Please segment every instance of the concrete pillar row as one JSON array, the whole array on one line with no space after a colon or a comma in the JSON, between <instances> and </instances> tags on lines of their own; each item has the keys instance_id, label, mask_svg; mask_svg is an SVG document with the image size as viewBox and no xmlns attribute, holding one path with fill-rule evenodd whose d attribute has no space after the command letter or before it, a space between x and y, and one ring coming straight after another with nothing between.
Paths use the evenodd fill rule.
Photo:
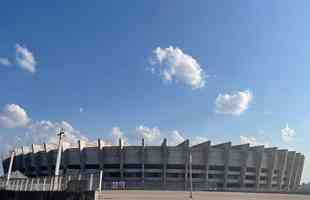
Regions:
<instances>
[{"instance_id":1,"label":"concrete pillar row","mask_svg":"<svg viewBox=\"0 0 310 200\"><path fill-rule=\"evenodd\" d=\"M287 175L287 191L290 191L292 181L293 177L294 167L296 159L296 152L290 152L288 153L292 154L291 165L290 163L290 168Z\"/></svg>"},{"instance_id":2,"label":"concrete pillar row","mask_svg":"<svg viewBox=\"0 0 310 200\"><path fill-rule=\"evenodd\" d=\"M274 148L270 149L270 151L271 157L269 161L268 159L268 173L267 186L269 190L272 190L272 185L273 177L275 166L275 162L277 154L277 152L276 148Z\"/></svg>"},{"instance_id":3,"label":"concrete pillar row","mask_svg":"<svg viewBox=\"0 0 310 200\"><path fill-rule=\"evenodd\" d=\"M205 171L205 186L208 187L208 178L209 162L209 155L211 143L209 140L205 145L204 148L204 152L205 156L204 154Z\"/></svg>"},{"instance_id":4,"label":"concrete pillar row","mask_svg":"<svg viewBox=\"0 0 310 200\"><path fill-rule=\"evenodd\" d=\"M281 150L280 152L279 150L278 156L279 154L278 164L279 172L278 172L279 174L277 184L278 182L278 190L280 191L282 190L283 180L284 175L285 177L285 172L287 168L287 163L288 151L286 150Z\"/></svg>"},{"instance_id":5,"label":"concrete pillar row","mask_svg":"<svg viewBox=\"0 0 310 200\"><path fill-rule=\"evenodd\" d=\"M142 138L141 143L141 174L142 172L141 176L141 180L144 188L145 171L144 167L145 168L144 164L145 166L145 143L144 138Z\"/></svg>"},{"instance_id":6,"label":"concrete pillar row","mask_svg":"<svg viewBox=\"0 0 310 200\"><path fill-rule=\"evenodd\" d=\"M104 173L103 174L104 170L104 158L103 160L104 152L103 153L104 142L102 140L98 139L97 142L97 149L98 147L97 152L98 162L99 166L99 170L102 171L101 174L101 179L103 179ZM101 191L101 188L100 189Z\"/></svg>"},{"instance_id":7,"label":"concrete pillar row","mask_svg":"<svg viewBox=\"0 0 310 200\"><path fill-rule=\"evenodd\" d=\"M85 159L83 148L84 150L85 145L85 141L80 140L78 141L78 145L80 152L80 171L83 172L85 171L85 161L84 157Z\"/></svg>"},{"instance_id":8,"label":"concrete pillar row","mask_svg":"<svg viewBox=\"0 0 310 200\"><path fill-rule=\"evenodd\" d=\"M185 140L187 141L184 141L183 146L183 153L184 151L183 155L185 156L184 162L185 161L184 165L185 165L184 182L184 189L187 190L189 183L189 176L190 154L191 154L189 146L189 140Z\"/></svg>"},{"instance_id":9,"label":"concrete pillar row","mask_svg":"<svg viewBox=\"0 0 310 200\"><path fill-rule=\"evenodd\" d=\"M224 145L224 176L223 189L227 189L228 177L228 173L230 154L231 144L230 142L225 144Z\"/></svg>"},{"instance_id":10,"label":"concrete pillar row","mask_svg":"<svg viewBox=\"0 0 310 200\"><path fill-rule=\"evenodd\" d=\"M123 145L121 137L119 140L119 150L120 166L120 179L123 180L124 180L124 156Z\"/></svg>"},{"instance_id":11,"label":"concrete pillar row","mask_svg":"<svg viewBox=\"0 0 310 200\"><path fill-rule=\"evenodd\" d=\"M161 147L162 153L162 184L163 188L166 188L167 180L167 163L168 157L167 153L168 155L167 143L167 139L165 138L162 143Z\"/></svg>"},{"instance_id":12,"label":"concrete pillar row","mask_svg":"<svg viewBox=\"0 0 310 200\"><path fill-rule=\"evenodd\" d=\"M259 190L260 188L260 182L261 168L263 155L264 151L264 147L262 146L261 146L257 148L256 151L256 158L257 156L256 163L256 190Z\"/></svg>"},{"instance_id":13,"label":"concrete pillar row","mask_svg":"<svg viewBox=\"0 0 310 200\"><path fill-rule=\"evenodd\" d=\"M246 145L242 146L242 159L240 175L240 186L241 188L245 188L245 180L246 176L247 164L249 152L249 145Z\"/></svg>"},{"instance_id":14,"label":"concrete pillar row","mask_svg":"<svg viewBox=\"0 0 310 200\"><path fill-rule=\"evenodd\" d=\"M297 155L296 170L294 172L293 188L293 190L297 190L299 185L298 181L299 171L301 170L302 164L302 156L299 152Z\"/></svg>"}]
</instances>

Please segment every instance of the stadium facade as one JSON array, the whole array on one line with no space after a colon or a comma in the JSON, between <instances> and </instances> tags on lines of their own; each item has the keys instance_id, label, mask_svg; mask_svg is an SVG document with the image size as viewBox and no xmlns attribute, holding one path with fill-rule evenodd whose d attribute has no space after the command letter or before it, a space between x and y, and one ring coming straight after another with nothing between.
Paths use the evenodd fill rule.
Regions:
<instances>
[{"instance_id":1,"label":"stadium facade","mask_svg":"<svg viewBox=\"0 0 310 200\"><path fill-rule=\"evenodd\" d=\"M176 146L168 146L165 138L160 146L145 146L143 140L141 146L122 146L121 140L118 146L105 146L103 140L98 140L97 144L89 145L80 140L75 148L69 148L63 149L61 164L60 168L62 174L71 175L82 173L96 173L103 170L103 182L120 181L126 182L126 184L135 183L136 187L143 189L174 190L185 190L189 188L190 178L192 176L193 186L194 190L206 190L215 188L225 190L264 191L293 191L297 189L300 183L305 157L300 153L293 151L289 151L285 149L269 148L262 146L249 146L249 144L233 145L230 142L221 144L213 145L209 141L192 146L189 145L189 140L186 140L182 143ZM54 173L57 154L57 148L49 144L44 144L40 145L34 144L30 147L24 147L15 149L15 154L12 172L17 170L29 177L46 176L52 176ZM4 172L7 173L9 166L10 158L3 158L3 164Z\"/></svg>"}]
</instances>

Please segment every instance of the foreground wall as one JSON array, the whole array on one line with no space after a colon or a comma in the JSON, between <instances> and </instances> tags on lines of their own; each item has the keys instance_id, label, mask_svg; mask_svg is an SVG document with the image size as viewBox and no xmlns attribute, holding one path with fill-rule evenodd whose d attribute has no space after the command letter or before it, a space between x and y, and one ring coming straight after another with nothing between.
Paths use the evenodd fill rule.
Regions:
<instances>
[{"instance_id":1,"label":"foreground wall","mask_svg":"<svg viewBox=\"0 0 310 200\"><path fill-rule=\"evenodd\" d=\"M144 142L139 146L122 146L120 141L120 146L104 146L103 141L99 140L97 144L88 145L79 140L78 147L65 149L64 148L61 165L61 170L62 174L95 173L103 169L103 175L104 187L109 188L113 181L125 181L128 188L145 189L160 189L181 190L188 189L189 185L189 161L190 153L192 156L192 173L194 190L204 190L216 188L226 190L269 191L293 191L297 189L300 183L305 158L302 154L286 150L279 150L276 148L265 148L262 146L250 147L248 144L232 146L230 142L213 146L209 141L191 147L188 140L176 146L167 146L166 140L159 146L144 146ZM46 176L54 174L57 153L56 149L46 144L42 145L34 145L30 148L25 147L15 150L16 154L14 161L13 170L18 170L31 177L36 176ZM9 164L9 157L3 161L4 171L7 172Z\"/></svg>"},{"instance_id":2,"label":"foreground wall","mask_svg":"<svg viewBox=\"0 0 310 200\"><path fill-rule=\"evenodd\" d=\"M50 192L44 192L40 191L40 192L35 191L31 192L29 191L25 192L21 191L8 191L0 190L0 199L3 200L74 200L94 200L95 198L95 193L93 192L66 192L62 191L60 192L56 191Z\"/></svg>"}]
</instances>

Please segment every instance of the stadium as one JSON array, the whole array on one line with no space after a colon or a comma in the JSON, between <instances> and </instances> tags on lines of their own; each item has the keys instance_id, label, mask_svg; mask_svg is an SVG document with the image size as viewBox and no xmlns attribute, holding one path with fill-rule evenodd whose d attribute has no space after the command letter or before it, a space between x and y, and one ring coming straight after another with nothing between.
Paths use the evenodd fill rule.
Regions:
<instances>
[{"instance_id":1,"label":"stadium","mask_svg":"<svg viewBox=\"0 0 310 200\"><path fill-rule=\"evenodd\" d=\"M167 190L187 190L190 185L190 180L192 180L192 186L194 190L252 191L273 191L278 192L283 191L288 192L297 190L300 184L305 156L294 151L289 151L285 149L269 148L262 146L250 146L249 144L233 145L229 142L215 145L208 141L192 146L189 143L189 139L175 146L168 146L165 138L160 146L149 146L144 144L144 140L142 139L141 145L131 146L123 146L121 139L118 145L114 146L106 146L104 141L99 139L96 144L88 144L83 141L78 141L76 147L63 148L61 157L60 172L61 175L74 175L81 174L102 173L102 182L107 183L121 181L126 184L126 189ZM12 171L18 171L29 177L40 177L53 176L54 174L57 156L57 146L49 144L34 144L29 147L24 147L15 149L15 155L12 167ZM4 173L8 173L10 162L10 157L3 158L3 165Z\"/></svg>"}]
</instances>

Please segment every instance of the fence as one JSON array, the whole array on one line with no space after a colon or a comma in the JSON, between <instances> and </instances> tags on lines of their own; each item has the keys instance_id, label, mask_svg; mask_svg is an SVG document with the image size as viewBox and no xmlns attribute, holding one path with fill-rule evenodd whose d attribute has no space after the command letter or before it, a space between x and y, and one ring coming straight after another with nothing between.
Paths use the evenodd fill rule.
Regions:
<instances>
[{"instance_id":1,"label":"fence","mask_svg":"<svg viewBox=\"0 0 310 200\"><path fill-rule=\"evenodd\" d=\"M92 191L100 189L100 173L95 173L91 174L84 174L74 175L58 176L42 177L22 179L10 179L8 183L5 179L0 179L0 187L7 190L18 191Z\"/></svg>"}]
</instances>

